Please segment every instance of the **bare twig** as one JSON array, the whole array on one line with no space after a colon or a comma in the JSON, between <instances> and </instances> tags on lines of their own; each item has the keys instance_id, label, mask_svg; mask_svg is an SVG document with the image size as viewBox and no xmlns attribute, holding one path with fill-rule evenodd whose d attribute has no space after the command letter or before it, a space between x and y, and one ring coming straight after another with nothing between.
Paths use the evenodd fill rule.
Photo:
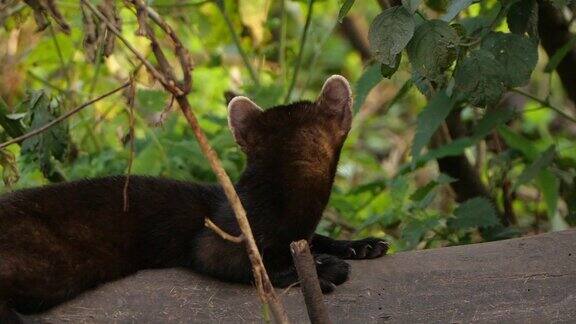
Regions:
<instances>
[{"instance_id":1,"label":"bare twig","mask_svg":"<svg viewBox=\"0 0 576 324\"><path fill-rule=\"evenodd\" d=\"M129 86L131 82L127 82L122 85L85 103L71 110L41 127L34 130L21 136L15 138L6 142L0 144L0 149L8 146L13 144L21 142L46 130L57 124L80 111L96 102L113 94Z\"/></svg>"},{"instance_id":2,"label":"bare twig","mask_svg":"<svg viewBox=\"0 0 576 324\"><path fill-rule=\"evenodd\" d=\"M134 106L135 102L136 88L135 79L136 75L134 74L131 79L131 83L128 89L128 94L129 120L129 148L130 150L125 182L123 190L123 208L124 212L127 212L129 208L129 185L133 162L135 149L135 134L134 129L135 119Z\"/></svg>"},{"instance_id":3,"label":"bare twig","mask_svg":"<svg viewBox=\"0 0 576 324\"><path fill-rule=\"evenodd\" d=\"M220 228L208 218L205 218L205 220L204 225L208 228L215 232L217 234L222 238L228 241L230 241L236 243L241 243L245 240L244 239L242 235L238 236L234 236L229 234Z\"/></svg>"},{"instance_id":4,"label":"bare twig","mask_svg":"<svg viewBox=\"0 0 576 324\"><path fill-rule=\"evenodd\" d=\"M532 100L533 100L554 111L563 117L569 120L574 123L576 123L576 118L570 115L559 108L552 105L549 101L540 99L537 97L521 90L519 89L513 89L511 90L515 92Z\"/></svg>"},{"instance_id":5,"label":"bare twig","mask_svg":"<svg viewBox=\"0 0 576 324\"><path fill-rule=\"evenodd\" d=\"M175 82L169 82L162 73L161 73L146 59L142 53L138 52L126 38L124 38L120 31L116 28L114 24L110 21L89 1L85 0L81 0L87 7L90 10L103 22L105 23L110 31L115 34L117 38L121 40L126 46L145 66L152 75L156 79L169 91L177 95L182 95L185 93L173 83Z\"/></svg>"},{"instance_id":6,"label":"bare twig","mask_svg":"<svg viewBox=\"0 0 576 324\"><path fill-rule=\"evenodd\" d=\"M306 240L301 240L296 242L291 242L290 247L291 253L293 257L294 263L300 279L300 284L305 301L310 321L314 324L318 324L331 323L330 319L326 310L323 299L323 295L320 286L317 274L315 262L309 248L308 244Z\"/></svg>"},{"instance_id":7,"label":"bare twig","mask_svg":"<svg viewBox=\"0 0 576 324\"><path fill-rule=\"evenodd\" d=\"M301 37L300 42L300 46L297 58L293 72L290 84L285 97L284 102L286 103L289 101L297 80L300 68L308 32L311 22L313 11L314 0L308 0L308 10L305 25Z\"/></svg>"},{"instance_id":8,"label":"bare twig","mask_svg":"<svg viewBox=\"0 0 576 324\"><path fill-rule=\"evenodd\" d=\"M230 179L223 168L219 159L207 139L191 109L187 96L191 88L191 76L190 71L192 66L189 54L169 25L156 13L141 0L129 0L139 10L146 10L149 18L155 22L161 29L169 35L174 44L175 51L180 63L183 74L183 82L178 82L174 79L168 64L160 47L153 48L153 52L159 64L159 70L152 66L117 30L111 22L86 0L81 0L100 18L117 37L121 39L124 43L149 70L153 71L152 75L161 81L166 90L172 93L178 103L198 142L201 150L208 160L234 212L245 242L248 256L251 262L258 294L265 308L269 305L275 318L278 323L289 323L288 318L283 306L278 298L270 281L250 227L245 211ZM140 19L139 23L146 24L140 27L142 31L146 31L147 37L154 45L157 41L146 19Z\"/></svg>"}]
</instances>

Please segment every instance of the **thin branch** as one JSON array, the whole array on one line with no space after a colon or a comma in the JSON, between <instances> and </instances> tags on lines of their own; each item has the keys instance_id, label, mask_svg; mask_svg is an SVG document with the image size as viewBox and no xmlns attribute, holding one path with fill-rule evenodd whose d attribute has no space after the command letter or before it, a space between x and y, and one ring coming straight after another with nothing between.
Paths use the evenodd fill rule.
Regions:
<instances>
[{"instance_id":1,"label":"thin branch","mask_svg":"<svg viewBox=\"0 0 576 324\"><path fill-rule=\"evenodd\" d=\"M575 123L576 123L576 118L571 116L557 107L553 105L547 100L543 100L536 97L535 96L523 91L519 89L513 89L511 90L526 97L539 103L548 108L549 108L557 113L563 117Z\"/></svg>"},{"instance_id":2,"label":"thin branch","mask_svg":"<svg viewBox=\"0 0 576 324\"><path fill-rule=\"evenodd\" d=\"M151 6L161 9L180 8L190 7L201 6L212 2L215 0L202 0L204 1L190 2L177 2L170 4L151 4Z\"/></svg>"},{"instance_id":3,"label":"thin branch","mask_svg":"<svg viewBox=\"0 0 576 324\"><path fill-rule=\"evenodd\" d=\"M244 50L241 45L240 39L236 33L232 22L230 18L223 5L217 3L217 7L218 7L222 15L230 33L232 37L234 43L245 65L249 72L251 78L255 85L259 84L258 74L257 74L248 57L248 56Z\"/></svg>"},{"instance_id":4,"label":"thin branch","mask_svg":"<svg viewBox=\"0 0 576 324\"><path fill-rule=\"evenodd\" d=\"M317 274L316 265L306 240L302 240L290 243L290 249L298 275L302 292L304 296L309 318L312 324L320 324L331 323L324 303L323 296Z\"/></svg>"},{"instance_id":5,"label":"thin branch","mask_svg":"<svg viewBox=\"0 0 576 324\"><path fill-rule=\"evenodd\" d=\"M127 82L122 85L83 104L71 110L41 127L34 130L21 136L15 138L11 140L0 144L0 149L16 143L18 143L47 130L48 129L80 111L96 102L101 100L129 86L131 82Z\"/></svg>"},{"instance_id":6,"label":"thin branch","mask_svg":"<svg viewBox=\"0 0 576 324\"><path fill-rule=\"evenodd\" d=\"M284 101L286 103L289 101L297 80L301 65L306 41L309 28L311 23L313 11L314 0L308 0L308 10L305 25L301 35L299 52L297 58L293 72L292 78Z\"/></svg>"},{"instance_id":7,"label":"thin branch","mask_svg":"<svg viewBox=\"0 0 576 324\"><path fill-rule=\"evenodd\" d=\"M128 96L129 118L129 134L128 132L129 140L129 157L127 169L125 182L123 190L123 211L127 212L129 208L129 187L130 179L134 157L135 149L135 134L134 130L135 120L135 115L134 108L136 92L136 87L135 80L136 74L135 72L131 78L130 88L129 86L128 91Z\"/></svg>"},{"instance_id":8,"label":"thin branch","mask_svg":"<svg viewBox=\"0 0 576 324\"><path fill-rule=\"evenodd\" d=\"M67 84L67 88L71 88L72 86L72 80L70 75L68 69L67 65L64 59L62 51L56 36L56 34L52 25L51 23L48 27L49 31L55 47L61 66L63 70L64 74ZM66 92L66 94L70 94L70 92Z\"/></svg>"},{"instance_id":9,"label":"thin branch","mask_svg":"<svg viewBox=\"0 0 576 324\"><path fill-rule=\"evenodd\" d=\"M219 227L208 218L205 218L205 222L204 223L205 227L209 228L225 240L235 243L241 243L245 240L244 239L243 235L237 236L230 235Z\"/></svg>"},{"instance_id":10,"label":"thin branch","mask_svg":"<svg viewBox=\"0 0 576 324\"><path fill-rule=\"evenodd\" d=\"M278 59L280 67L281 72L282 86L285 87L286 81L286 49L287 27L287 15L286 0L280 0L281 4L280 13L281 17L280 32L279 51L279 55Z\"/></svg>"}]
</instances>

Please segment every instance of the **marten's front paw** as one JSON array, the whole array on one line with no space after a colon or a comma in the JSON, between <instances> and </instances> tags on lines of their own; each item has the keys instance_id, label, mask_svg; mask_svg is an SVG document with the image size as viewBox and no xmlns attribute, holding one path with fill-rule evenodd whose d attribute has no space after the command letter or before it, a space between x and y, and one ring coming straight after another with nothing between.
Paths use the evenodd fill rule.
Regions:
<instances>
[{"instance_id":1,"label":"marten's front paw","mask_svg":"<svg viewBox=\"0 0 576 324\"><path fill-rule=\"evenodd\" d=\"M339 285L347 281L350 271L350 265L346 262L334 256L325 254L320 254L315 256L316 268L321 288L323 293L328 293L333 291L336 285Z\"/></svg>"},{"instance_id":2,"label":"marten's front paw","mask_svg":"<svg viewBox=\"0 0 576 324\"><path fill-rule=\"evenodd\" d=\"M346 243L344 255L342 257L346 259L368 259L377 258L382 256L386 254L389 248L389 243L384 240L376 238L365 238L365 239L353 241L347 241Z\"/></svg>"}]
</instances>

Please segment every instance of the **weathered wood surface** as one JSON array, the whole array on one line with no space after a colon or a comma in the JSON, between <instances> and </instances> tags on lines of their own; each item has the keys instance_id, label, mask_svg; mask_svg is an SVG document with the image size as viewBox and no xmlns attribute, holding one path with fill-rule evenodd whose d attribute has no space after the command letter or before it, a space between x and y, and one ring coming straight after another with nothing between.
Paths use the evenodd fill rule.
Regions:
<instances>
[{"instance_id":1,"label":"weathered wood surface","mask_svg":"<svg viewBox=\"0 0 576 324\"><path fill-rule=\"evenodd\" d=\"M352 278L325 299L332 320L337 323L376 323L391 322L414 323L467 323L471 322L526 323L557 322L576 323L576 231L572 230L512 240L397 254L374 260L352 262ZM219 322L224 323L261 322L261 313L254 289L245 286L222 283L181 270L142 271L134 276L103 286L41 316L27 317L30 322L68 323L166 323ZM282 298L294 323L307 322L307 315L299 288L291 288Z\"/></svg>"}]
</instances>

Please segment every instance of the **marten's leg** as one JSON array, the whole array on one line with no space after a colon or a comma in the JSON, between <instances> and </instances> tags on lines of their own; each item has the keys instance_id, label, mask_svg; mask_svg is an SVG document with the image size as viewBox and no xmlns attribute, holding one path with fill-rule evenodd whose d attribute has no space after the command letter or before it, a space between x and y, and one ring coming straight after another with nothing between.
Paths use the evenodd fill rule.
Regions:
<instances>
[{"instance_id":1,"label":"marten's leg","mask_svg":"<svg viewBox=\"0 0 576 324\"><path fill-rule=\"evenodd\" d=\"M350 241L346 240L335 240L331 238L317 234L314 235L311 241L311 249L313 253L321 253L333 255L345 259L368 259L380 257L386 254L390 245L384 240L376 238L367 238L360 240L354 240Z\"/></svg>"},{"instance_id":2,"label":"marten's leg","mask_svg":"<svg viewBox=\"0 0 576 324\"><path fill-rule=\"evenodd\" d=\"M190 267L197 271L226 281L248 283L253 281L251 264L247 256L244 244L233 243L225 240L208 229L203 229L194 240ZM322 290L325 293L331 292L338 285L343 284L349 277L350 267L346 262L334 256L325 254L314 255L316 267ZM298 281L298 276L288 252L288 258L281 262L272 262L266 264L272 285L279 287L286 287ZM276 251L265 251L262 255L271 257L277 261L277 257L283 253Z\"/></svg>"},{"instance_id":3,"label":"marten's leg","mask_svg":"<svg viewBox=\"0 0 576 324\"><path fill-rule=\"evenodd\" d=\"M323 293L328 293L333 291L337 285L342 284L348 280L350 269L350 265L346 262L334 256L325 254L313 255L316 265L316 269L321 289ZM282 271L270 271L269 276L273 285L282 288L290 286L298 281L298 275L293 265L290 267Z\"/></svg>"}]
</instances>

